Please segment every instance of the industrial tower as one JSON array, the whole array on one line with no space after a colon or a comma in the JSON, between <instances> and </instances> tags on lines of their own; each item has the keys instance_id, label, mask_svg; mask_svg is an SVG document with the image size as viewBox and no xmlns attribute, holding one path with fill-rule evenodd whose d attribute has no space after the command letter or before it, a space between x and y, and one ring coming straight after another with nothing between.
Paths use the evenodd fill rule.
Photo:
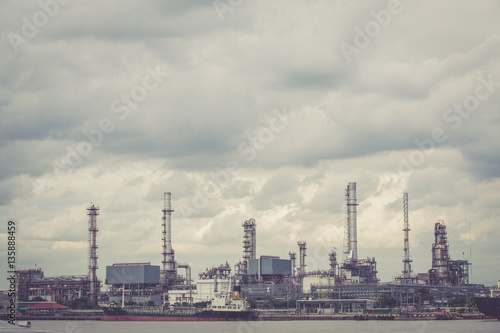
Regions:
<instances>
[{"instance_id":1,"label":"industrial tower","mask_svg":"<svg viewBox=\"0 0 500 333\"><path fill-rule=\"evenodd\" d=\"M410 258L409 247L409 234L410 228L409 229L408 207L408 193L404 193L403 198L404 223L404 229L403 227L404 235L404 257L402 261L404 265L403 269L402 276L407 282L410 280L412 271L411 266L412 259Z\"/></svg>"},{"instance_id":2,"label":"industrial tower","mask_svg":"<svg viewBox=\"0 0 500 333\"><path fill-rule=\"evenodd\" d=\"M176 276L176 270L174 256L174 251L172 247L171 238L171 215L173 211L171 204L171 192L164 192L164 205L162 222L163 230L162 232L163 236L162 240L163 242L163 252L162 250L163 259L162 261L164 274L166 279Z\"/></svg>"},{"instance_id":3,"label":"industrial tower","mask_svg":"<svg viewBox=\"0 0 500 333\"><path fill-rule=\"evenodd\" d=\"M356 182L349 182L345 191L346 201L346 219L344 245L344 260L341 266L341 274L340 278L347 283L374 283L378 282L375 258L358 259L357 248L357 213Z\"/></svg>"},{"instance_id":4,"label":"industrial tower","mask_svg":"<svg viewBox=\"0 0 500 333\"><path fill-rule=\"evenodd\" d=\"M298 241L297 244L299 247L299 275L304 275L306 272L306 268L305 270L306 265L305 258L307 254L306 253L307 248L306 247L306 241Z\"/></svg>"},{"instance_id":5,"label":"industrial tower","mask_svg":"<svg viewBox=\"0 0 500 333\"><path fill-rule=\"evenodd\" d=\"M292 269L291 273L292 277L295 277L296 265L296 252L290 251L289 252L289 257L291 261Z\"/></svg>"},{"instance_id":6,"label":"industrial tower","mask_svg":"<svg viewBox=\"0 0 500 333\"><path fill-rule=\"evenodd\" d=\"M444 224L444 221L440 221L435 224L434 232L435 240L432 246L432 267L429 273L429 281L431 285L449 285L449 271L448 262L450 259L448 247L446 227Z\"/></svg>"},{"instance_id":7,"label":"industrial tower","mask_svg":"<svg viewBox=\"0 0 500 333\"><path fill-rule=\"evenodd\" d=\"M450 259L447 237L446 225L444 225L444 221L440 221L435 224L434 232L435 238L434 244L432 246L432 267L429 271L429 285L442 285L446 286L450 285L455 286L463 286L469 284L469 267L471 264L466 260L454 260Z\"/></svg>"},{"instance_id":8,"label":"industrial tower","mask_svg":"<svg viewBox=\"0 0 500 333\"><path fill-rule=\"evenodd\" d=\"M344 243L344 253L345 261L351 261L355 262L357 259L357 205L358 205L356 197L356 182L350 182L347 187L345 191L346 201L346 221Z\"/></svg>"},{"instance_id":9,"label":"industrial tower","mask_svg":"<svg viewBox=\"0 0 500 333\"><path fill-rule=\"evenodd\" d=\"M87 208L89 219L89 270L90 292L90 297L91 301L97 303L99 295L100 289L100 284L97 278L96 272L98 268L97 261L97 249L98 247L96 239L97 234L98 230L97 225L97 217L99 214L99 207L96 207L93 203Z\"/></svg>"}]
</instances>

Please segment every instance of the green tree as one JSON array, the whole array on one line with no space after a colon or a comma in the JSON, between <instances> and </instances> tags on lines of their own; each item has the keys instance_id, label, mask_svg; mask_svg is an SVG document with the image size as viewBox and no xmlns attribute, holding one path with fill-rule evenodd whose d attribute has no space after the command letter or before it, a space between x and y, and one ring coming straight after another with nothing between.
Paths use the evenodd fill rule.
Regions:
<instances>
[{"instance_id":1,"label":"green tree","mask_svg":"<svg viewBox=\"0 0 500 333\"><path fill-rule=\"evenodd\" d=\"M253 309L257 308L257 301L254 299L247 299L248 303L249 301L250 307L251 308Z\"/></svg>"},{"instance_id":2,"label":"green tree","mask_svg":"<svg viewBox=\"0 0 500 333\"><path fill-rule=\"evenodd\" d=\"M386 294L385 294L378 298L378 299L376 303L376 307L381 308L392 308L396 306L397 304L397 300L390 295Z\"/></svg>"},{"instance_id":3,"label":"green tree","mask_svg":"<svg viewBox=\"0 0 500 333\"><path fill-rule=\"evenodd\" d=\"M31 299L33 300L30 301L37 302L45 302L46 300L39 296L37 296Z\"/></svg>"},{"instance_id":4,"label":"green tree","mask_svg":"<svg viewBox=\"0 0 500 333\"><path fill-rule=\"evenodd\" d=\"M71 309L86 310L98 309L100 308L97 304L93 302L87 297L81 297L83 298L76 299L69 302L68 305Z\"/></svg>"},{"instance_id":5,"label":"green tree","mask_svg":"<svg viewBox=\"0 0 500 333\"><path fill-rule=\"evenodd\" d=\"M206 308L207 306L210 302L211 301L200 301L202 302L197 302L193 304L194 307L199 308Z\"/></svg>"},{"instance_id":6,"label":"green tree","mask_svg":"<svg viewBox=\"0 0 500 333\"><path fill-rule=\"evenodd\" d=\"M429 289L426 289L422 288L415 291L420 294L420 300L421 298L422 302L424 301L429 301L429 305L430 304L434 301L434 298L432 294L431 294Z\"/></svg>"}]
</instances>

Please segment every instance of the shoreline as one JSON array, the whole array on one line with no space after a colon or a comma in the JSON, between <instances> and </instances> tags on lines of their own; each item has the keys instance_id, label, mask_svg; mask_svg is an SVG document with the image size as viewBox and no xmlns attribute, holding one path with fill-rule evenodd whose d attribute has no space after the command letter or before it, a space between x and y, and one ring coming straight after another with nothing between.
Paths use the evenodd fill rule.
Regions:
<instances>
[{"instance_id":1,"label":"shoreline","mask_svg":"<svg viewBox=\"0 0 500 333\"><path fill-rule=\"evenodd\" d=\"M326 321L337 320L364 321L368 320L385 321L410 321L437 320L438 314L420 315L412 315L408 316L402 315L374 315L370 314L350 315L317 315L313 314L307 315L297 315L260 315L256 321ZM16 321L36 320L47 321L105 321L102 316L77 316L73 315L63 316L29 316L16 318ZM448 318L442 318L445 320L496 320L498 319L481 314L465 314L463 315L448 316ZM186 318L180 318L176 320L170 317L170 321L214 321L210 319L197 318L197 320L190 320ZM113 321L163 321L158 319L144 320L143 318L135 320L126 319L120 320L118 315ZM223 319L217 321L227 321Z\"/></svg>"}]
</instances>

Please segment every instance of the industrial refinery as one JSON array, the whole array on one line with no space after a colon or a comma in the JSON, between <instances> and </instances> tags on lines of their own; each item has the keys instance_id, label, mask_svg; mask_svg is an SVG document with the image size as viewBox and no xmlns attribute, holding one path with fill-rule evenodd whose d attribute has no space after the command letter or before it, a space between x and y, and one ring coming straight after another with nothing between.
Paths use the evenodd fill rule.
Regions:
<instances>
[{"instance_id":1,"label":"industrial refinery","mask_svg":"<svg viewBox=\"0 0 500 333\"><path fill-rule=\"evenodd\" d=\"M436 302L446 303L450 298L460 295L482 294L489 291L483 285L469 284L470 263L466 260L454 260L450 258L445 221L437 221L434 225L434 241L429 259L431 266L427 272L416 273L412 271L410 251L410 233L408 193L402 195L402 232L403 256L401 273L390 282L380 282L377 270L377 262L374 257L358 258L358 231L356 182L349 182L345 190L345 225L342 260L339 264L336 249L341 244L331 244L328 267L323 270L307 270L307 239L299 239L289 247L288 258L270 255L258 255L258 221L251 217L241 222L242 232L242 247L241 260L231 265L227 262L207 267L194 278L191 274L192 267L187 263L180 263L176 260L174 248L175 242L172 219L174 211L171 192L164 193L161 221L162 235L158 248L160 266L151 264L152 261L138 262L110 263L105 267L106 277L104 281L99 281L97 276L98 264L97 248L99 207L93 204L87 208L89 240L89 255L88 276L75 276L45 277L41 267L17 271L19 286L19 298L28 301L35 298L50 301L69 302L86 296L94 302L145 305L191 305L213 299L217 293L238 290L242 296L257 303L270 299L287 300L291 299L298 300L297 308L304 312L312 304L321 304L322 300L330 302L330 307L337 299L343 311L371 303L385 295L399 300L409 293L425 293L431 295Z\"/></svg>"}]
</instances>

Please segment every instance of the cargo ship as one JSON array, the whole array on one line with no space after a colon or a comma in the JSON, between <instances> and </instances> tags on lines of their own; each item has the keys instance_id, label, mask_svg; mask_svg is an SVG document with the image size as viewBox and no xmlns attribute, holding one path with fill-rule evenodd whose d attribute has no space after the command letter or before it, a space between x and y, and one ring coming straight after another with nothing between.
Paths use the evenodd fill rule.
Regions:
<instances>
[{"instance_id":1,"label":"cargo ship","mask_svg":"<svg viewBox=\"0 0 500 333\"><path fill-rule=\"evenodd\" d=\"M211 300L207 307L203 309L180 307L170 307L165 309L161 308L153 311L129 310L116 306L110 306L104 309L104 315L101 320L106 321L246 321L257 320L259 315L258 310L250 309L249 302L245 299L241 299L238 291L234 291L230 293L223 293Z\"/></svg>"},{"instance_id":2,"label":"cargo ship","mask_svg":"<svg viewBox=\"0 0 500 333\"><path fill-rule=\"evenodd\" d=\"M475 297L475 302L479 309L481 313L488 316L496 318L498 320L500 320L500 297Z\"/></svg>"}]
</instances>

